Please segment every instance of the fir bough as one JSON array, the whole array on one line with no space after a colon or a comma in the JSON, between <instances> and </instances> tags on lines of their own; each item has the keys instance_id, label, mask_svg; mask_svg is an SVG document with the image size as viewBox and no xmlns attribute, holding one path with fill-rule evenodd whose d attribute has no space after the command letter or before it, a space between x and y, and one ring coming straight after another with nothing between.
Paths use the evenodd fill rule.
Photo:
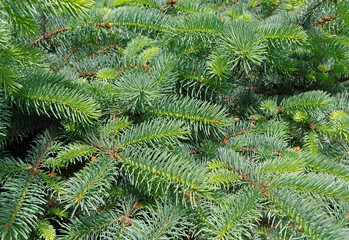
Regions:
<instances>
[{"instance_id":1,"label":"fir bough","mask_svg":"<svg viewBox=\"0 0 349 240\"><path fill-rule=\"evenodd\" d=\"M349 7L346 0L309 1L174 0L48 0L33 1L3 0L0 4L0 185L0 239L8 240L47 239L184 239L188 240L217 239L307 239L338 240L349 239L349 131L349 43L348 39Z\"/></svg>"}]
</instances>

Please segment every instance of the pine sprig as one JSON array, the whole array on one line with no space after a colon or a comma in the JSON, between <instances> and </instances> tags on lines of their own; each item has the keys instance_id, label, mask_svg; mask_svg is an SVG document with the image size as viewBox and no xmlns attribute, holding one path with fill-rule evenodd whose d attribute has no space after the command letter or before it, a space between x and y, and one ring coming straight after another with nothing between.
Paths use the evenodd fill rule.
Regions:
<instances>
[{"instance_id":1,"label":"pine sprig","mask_svg":"<svg viewBox=\"0 0 349 240\"><path fill-rule=\"evenodd\" d=\"M26 79L22 78L18 82L24 86L17 92L13 93L14 101L17 105L27 112L32 114L45 115L50 117L54 117L59 119L63 118L75 122L90 123L99 117L100 113L98 104L88 96L76 89L67 87L64 82L64 78L45 73L41 73L37 72L26 75Z\"/></svg>"},{"instance_id":2,"label":"pine sprig","mask_svg":"<svg viewBox=\"0 0 349 240\"><path fill-rule=\"evenodd\" d=\"M346 165L341 164L333 160L328 159L327 157L320 155L304 154L303 157L304 162L310 167L320 171L323 172L348 180L349 178L349 170L348 170Z\"/></svg>"},{"instance_id":3,"label":"pine sprig","mask_svg":"<svg viewBox=\"0 0 349 240\"><path fill-rule=\"evenodd\" d=\"M114 10L110 15L110 19L114 26L123 26L127 27L142 28L157 31L168 31L168 28L163 27L162 22L165 21L165 16L161 14L157 11L152 9L144 9L136 7L121 7Z\"/></svg>"},{"instance_id":4,"label":"pine sprig","mask_svg":"<svg viewBox=\"0 0 349 240\"><path fill-rule=\"evenodd\" d=\"M39 237L46 240L52 240L56 239L56 233L55 229L48 221L44 220L39 220L37 224L37 232Z\"/></svg>"},{"instance_id":5,"label":"pine sprig","mask_svg":"<svg viewBox=\"0 0 349 240\"><path fill-rule=\"evenodd\" d=\"M211 104L207 102L202 101L188 98L180 98L171 96L171 97L164 98L161 102L157 102L153 107L148 110L149 114L155 115L173 118L181 119L185 120L188 124L190 128L194 129L194 132L203 131L203 133L208 135L211 131L216 132L222 131L222 128L230 125L234 123L227 118L226 110L222 107L218 105Z\"/></svg>"},{"instance_id":6,"label":"pine sprig","mask_svg":"<svg viewBox=\"0 0 349 240\"><path fill-rule=\"evenodd\" d=\"M348 182L326 174L316 174L312 173L304 174L298 174L292 173L290 174L286 174L279 177L273 179L270 183L271 185L275 186L301 190L305 192L311 192L319 194L343 199L347 201L349 200L349 194L348 189L349 185Z\"/></svg>"},{"instance_id":7,"label":"pine sprig","mask_svg":"<svg viewBox=\"0 0 349 240\"><path fill-rule=\"evenodd\" d=\"M156 0L37 0L2 0L0 4L0 160L0 239L85 239L319 239L342 240L348 237L349 124L348 91L349 72L348 11L345 1L288 1Z\"/></svg>"},{"instance_id":8,"label":"pine sprig","mask_svg":"<svg viewBox=\"0 0 349 240\"><path fill-rule=\"evenodd\" d=\"M121 224L122 216L121 212L113 210L109 210L101 213L95 213L88 215L83 215L78 218L73 218L70 223L64 226L64 235L62 239L86 240L91 239L96 239L109 232L117 232L121 228Z\"/></svg>"},{"instance_id":9,"label":"pine sprig","mask_svg":"<svg viewBox=\"0 0 349 240\"><path fill-rule=\"evenodd\" d=\"M67 145L60 148L56 157L54 158L50 158L45 161L45 163L59 168L64 167L68 167L69 164L74 164L77 162L82 162L82 160L87 158L91 156L95 150L93 147L85 144L79 143L74 143Z\"/></svg>"},{"instance_id":10,"label":"pine sprig","mask_svg":"<svg viewBox=\"0 0 349 240\"><path fill-rule=\"evenodd\" d=\"M0 203L0 236L4 239L25 239L29 238L32 227L36 226L37 217L45 211L41 206L45 203L42 182L32 174L28 173L26 174L17 176L6 181L6 182L3 188L4 190L0 196L2 200Z\"/></svg>"},{"instance_id":11,"label":"pine sprig","mask_svg":"<svg viewBox=\"0 0 349 240\"><path fill-rule=\"evenodd\" d=\"M211 214L205 218L207 225L204 230L208 237L212 239L240 239L244 237L250 237L249 229L253 228L253 222L257 220L260 217L261 213L257 206L260 206L261 196L256 190L250 189L247 191L242 191L236 198L232 199L226 205L218 207L213 205L209 206L204 206L203 210L208 208Z\"/></svg>"},{"instance_id":12,"label":"pine sprig","mask_svg":"<svg viewBox=\"0 0 349 240\"><path fill-rule=\"evenodd\" d=\"M179 145L179 139L185 139L188 133L187 129L182 122L178 121L160 121L152 120L154 121L144 122L135 126L126 132L117 139L117 143L119 148L123 148L130 145L138 145L144 143L156 146L161 144L168 145Z\"/></svg>"},{"instance_id":13,"label":"pine sprig","mask_svg":"<svg viewBox=\"0 0 349 240\"><path fill-rule=\"evenodd\" d=\"M178 239L186 236L185 231L190 225L187 213L180 205L168 204L161 204L157 203L155 207L149 209L149 216L145 217L145 221L136 221L131 227L126 230L126 238L135 240L143 238L152 239Z\"/></svg>"},{"instance_id":14,"label":"pine sprig","mask_svg":"<svg viewBox=\"0 0 349 240\"><path fill-rule=\"evenodd\" d=\"M129 148L123 155L121 159L129 179L130 179L133 184L144 185L147 190L162 193L170 191L176 196L184 202L189 201L187 202L195 203L200 197L209 194L209 191L214 188L206 184L204 180L205 170L203 166L200 168L193 163L185 159L180 158L180 156L171 154L165 151L161 152L156 150L146 149L137 149Z\"/></svg>"},{"instance_id":15,"label":"pine sprig","mask_svg":"<svg viewBox=\"0 0 349 240\"><path fill-rule=\"evenodd\" d=\"M310 111L313 110L325 110L330 108L333 102L333 98L330 97L328 93L321 91L309 91L311 92L307 92L296 95L285 100L282 106L282 109L286 111L291 111L295 109L302 109Z\"/></svg>"},{"instance_id":16,"label":"pine sprig","mask_svg":"<svg viewBox=\"0 0 349 240\"><path fill-rule=\"evenodd\" d=\"M85 167L78 172L66 182L63 187L63 192L62 201L65 203L66 209L71 208L73 216L78 209L86 213L88 213L98 208L99 204L104 204L105 199L108 195L106 189L111 186L111 182L113 182L116 175L115 166L115 162L107 157L106 156L102 156L97 158L95 162L91 162Z\"/></svg>"},{"instance_id":17,"label":"pine sprig","mask_svg":"<svg viewBox=\"0 0 349 240\"><path fill-rule=\"evenodd\" d=\"M24 163L22 160L13 158L14 157L4 157L0 159L0 182L1 182L7 178L10 178L15 176L18 174L22 174L26 172L29 172L30 168L30 166L28 163Z\"/></svg>"},{"instance_id":18,"label":"pine sprig","mask_svg":"<svg viewBox=\"0 0 349 240\"><path fill-rule=\"evenodd\" d=\"M309 199L303 198L297 195L292 194L288 191L272 190L274 191L269 191L270 195L270 200L281 209L283 213L287 214L293 220L305 231L310 238L315 239L341 239L346 238L344 231L329 218L326 215L322 210L317 207L317 204Z\"/></svg>"}]
</instances>

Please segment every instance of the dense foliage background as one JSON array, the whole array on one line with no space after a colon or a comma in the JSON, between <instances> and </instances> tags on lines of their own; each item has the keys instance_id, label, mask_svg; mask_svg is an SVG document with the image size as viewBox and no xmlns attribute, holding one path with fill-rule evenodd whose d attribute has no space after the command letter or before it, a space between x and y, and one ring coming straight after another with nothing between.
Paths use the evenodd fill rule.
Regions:
<instances>
[{"instance_id":1,"label":"dense foliage background","mask_svg":"<svg viewBox=\"0 0 349 240\"><path fill-rule=\"evenodd\" d=\"M1 0L0 6L0 239L172 239L307 239L338 240L349 239L349 27L349 2L344 0L68 0Z\"/></svg>"}]
</instances>

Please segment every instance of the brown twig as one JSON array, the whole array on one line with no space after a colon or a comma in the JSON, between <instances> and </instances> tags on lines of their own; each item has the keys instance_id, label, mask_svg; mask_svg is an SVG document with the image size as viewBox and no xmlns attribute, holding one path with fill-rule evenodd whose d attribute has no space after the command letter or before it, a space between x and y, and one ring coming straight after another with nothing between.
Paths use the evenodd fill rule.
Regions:
<instances>
[{"instance_id":1,"label":"brown twig","mask_svg":"<svg viewBox=\"0 0 349 240\"><path fill-rule=\"evenodd\" d=\"M302 25L304 25L311 16L315 10L317 8L325 2L327 0L321 0L323 1L319 2L312 7L308 12L304 20L301 24Z\"/></svg>"},{"instance_id":2,"label":"brown twig","mask_svg":"<svg viewBox=\"0 0 349 240\"><path fill-rule=\"evenodd\" d=\"M112 24L111 22L102 22L98 23L92 25L94 26L99 27L102 27L111 28Z\"/></svg>"},{"instance_id":3,"label":"brown twig","mask_svg":"<svg viewBox=\"0 0 349 240\"><path fill-rule=\"evenodd\" d=\"M341 78L337 80L338 83L342 83L348 81L349 81L349 77L343 77L345 78Z\"/></svg>"},{"instance_id":4,"label":"brown twig","mask_svg":"<svg viewBox=\"0 0 349 240\"><path fill-rule=\"evenodd\" d=\"M251 185L256 188L262 193L264 197L269 198L269 195L268 190L269 186L270 186L268 182L266 181L262 184L256 181L252 181L249 176L248 174L242 173L239 171L237 171L241 180L245 181Z\"/></svg>"},{"instance_id":5,"label":"brown twig","mask_svg":"<svg viewBox=\"0 0 349 240\"><path fill-rule=\"evenodd\" d=\"M239 152L258 152L258 149L254 148L245 148L247 149L242 149L236 150Z\"/></svg>"},{"instance_id":6,"label":"brown twig","mask_svg":"<svg viewBox=\"0 0 349 240\"><path fill-rule=\"evenodd\" d=\"M243 134L247 133L251 133L250 132L247 128L246 130L244 130L231 134L228 136L220 140L218 143L221 142L224 144L226 144L230 138Z\"/></svg>"},{"instance_id":7,"label":"brown twig","mask_svg":"<svg viewBox=\"0 0 349 240\"><path fill-rule=\"evenodd\" d=\"M276 0L275 4L273 5L269 11L268 11L263 20L266 20L274 11L277 6L280 2L280 0Z\"/></svg>"},{"instance_id":8,"label":"brown twig","mask_svg":"<svg viewBox=\"0 0 349 240\"><path fill-rule=\"evenodd\" d=\"M256 86L244 86L244 89L249 90L253 90L260 89L260 87Z\"/></svg>"},{"instance_id":9,"label":"brown twig","mask_svg":"<svg viewBox=\"0 0 349 240\"><path fill-rule=\"evenodd\" d=\"M219 93L219 95L224 97L227 98L232 101L238 105L240 105L240 103L235 99L231 97L230 96L223 93Z\"/></svg>"},{"instance_id":10,"label":"brown twig","mask_svg":"<svg viewBox=\"0 0 349 240\"><path fill-rule=\"evenodd\" d=\"M42 24L42 35L45 35L46 33L46 16L43 12L42 19L43 17Z\"/></svg>"},{"instance_id":11,"label":"brown twig","mask_svg":"<svg viewBox=\"0 0 349 240\"><path fill-rule=\"evenodd\" d=\"M37 162L36 162L35 166L31 166L32 172L31 174L34 176L37 176L39 173L39 169L40 165L43 160L43 157L46 152L51 145L57 135L56 133L55 135L50 138L48 142L45 146L44 150L43 150L38 158Z\"/></svg>"},{"instance_id":12,"label":"brown twig","mask_svg":"<svg viewBox=\"0 0 349 240\"><path fill-rule=\"evenodd\" d=\"M187 153L191 154L194 154L199 153L199 150L192 150Z\"/></svg>"},{"instance_id":13,"label":"brown twig","mask_svg":"<svg viewBox=\"0 0 349 240\"><path fill-rule=\"evenodd\" d=\"M33 46L44 40L46 40L46 39L58 34L69 30L68 28L60 28L62 29L58 29L51 32L41 36L36 40L29 44L29 46Z\"/></svg>"},{"instance_id":14,"label":"brown twig","mask_svg":"<svg viewBox=\"0 0 349 240\"><path fill-rule=\"evenodd\" d=\"M323 23L329 22L335 19L335 16L327 16L320 19L315 21L315 23L319 24L320 25L325 24Z\"/></svg>"},{"instance_id":15,"label":"brown twig","mask_svg":"<svg viewBox=\"0 0 349 240\"><path fill-rule=\"evenodd\" d=\"M284 112L284 109L285 108L281 107L274 113L279 114L280 114ZM268 116L267 116L263 119L268 120L275 116L275 114L273 114Z\"/></svg>"},{"instance_id":16,"label":"brown twig","mask_svg":"<svg viewBox=\"0 0 349 240\"><path fill-rule=\"evenodd\" d=\"M55 30L49 33L46 33L41 36L37 39L31 43L30 42L29 46L33 46L53 36L58 34L70 30L67 28L62 28ZM112 25L112 23L108 22L103 22L99 23L93 24L93 26L102 27L110 28ZM84 25L83 27L89 27ZM46 17L45 18L46 20ZM44 26L44 23L43 24Z\"/></svg>"},{"instance_id":17,"label":"brown twig","mask_svg":"<svg viewBox=\"0 0 349 240\"><path fill-rule=\"evenodd\" d=\"M97 71L91 71L87 72L80 72L79 75L81 77L91 77L96 75L97 73Z\"/></svg>"},{"instance_id":18,"label":"brown twig","mask_svg":"<svg viewBox=\"0 0 349 240\"><path fill-rule=\"evenodd\" d=\"M47 34L46 35L47 38L49 38L60 33L70 30L67 28L60 28L62 29L58 29L51 32Z\"/></svg>"},{"instance_id":19,"label":"brown twig","mask_svg":"<svg viewBox=\"0 0 349 240\"><path fill-rule=\"evenodd\" d=\"M79 43L72 51L68 53L68 54L64 59L63 61L65 62L68 58L78 50L82 45L82 43Z\"/></svg>"},{"instance_id":20,"label":"brown twig","mask_svg":"<svg viewBox=\"0 0 349 240\"><path fill-rule=\"evenodd\" d=\"M61 45L50 40L46 40L46 42L51 44L55 46L61 46Z\"/></svg>"},{"instance_id":21,"label":"brown twig","mask_svg":"<svg viewBox=\"0 0 349 240\"><path fill-rule=\"evenodd\" d=\"M92 58L99 54L108 50L112 48L117 46L117 44L113 44L109 46L108 46L98 50L98 51L90 55L89 58Z\"/></svg>"}]
</instances>

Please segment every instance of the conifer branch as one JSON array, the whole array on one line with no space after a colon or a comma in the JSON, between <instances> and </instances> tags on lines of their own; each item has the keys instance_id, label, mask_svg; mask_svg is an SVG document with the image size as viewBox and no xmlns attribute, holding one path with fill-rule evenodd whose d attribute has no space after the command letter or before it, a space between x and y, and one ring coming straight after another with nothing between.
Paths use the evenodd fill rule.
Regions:
<instances>
[{"instance_id":1,"label":"conifer branch","mask_svg":"<svg viewBox=\"0 0 349 240\"><path fill-rule=\"evenodd\" d=\"M124 0L102 1L80 0L0 0L0 35L0 123L0 239L89 239L231 239L298 238L342 240L347 238L349 200L348 141L349 136L348 63L349 49L346 42L349 6L346 1L269 1L258 1L184 0ZM28 145L38 133L43 131L29 150Z\"/></svg>"}]
</instances>

